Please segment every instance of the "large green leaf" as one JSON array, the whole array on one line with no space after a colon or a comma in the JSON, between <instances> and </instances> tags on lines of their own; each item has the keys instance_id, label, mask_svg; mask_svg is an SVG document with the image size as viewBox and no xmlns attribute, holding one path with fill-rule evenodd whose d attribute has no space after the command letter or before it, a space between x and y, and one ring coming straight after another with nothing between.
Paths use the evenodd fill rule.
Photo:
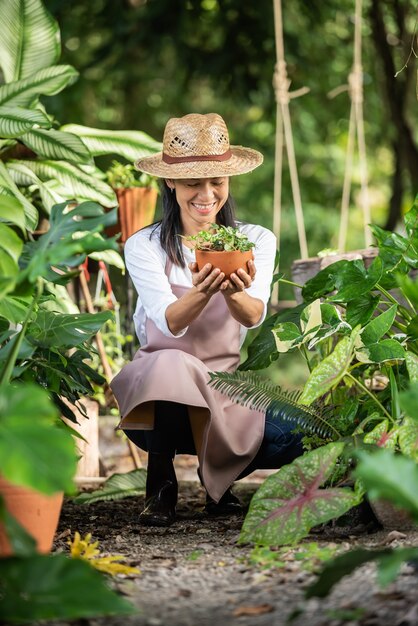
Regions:
<instances>
[{"instance_id":1,"label":"large green leaf","mask_svg":"<svg viewBox=\"0 0 418 626\"><path fill-rule=\"evenodd\" d=\"M60 37L58 24L46 10L41 0L2 0L1 7L0 36L0 64L7 83L31 76L38 71L56 63L60 55Z\"/></svg>"},{"instance_id":2,"label":"large green leaf","mask_svg":"<svg viewBox=\"0 0 418 626\"><path fill-rule=\"evenodd\" d=\"M34 109L35 110L6 106L0 106L0 137L13 138L23 134L34 127L40 126L42 127L49 128L51 124L48 118L42 111Z\"/></svg>"},{"instance_id":3,"label":"large green leaf","mask_svg":"<svg viewBox=\"0 0 418 626\"><path fill-rule=\"evenodd\" d=\"M25 558L0 559L0 613L5 623L32 623L47 620L77 620L81 618L93 618L103 615L128 615L136 612L135 608L123 598L109 588L103 575L82 559L70 559L64 554L41 555Z\"/></svg>"},{"instance_id":4,"label":"large green leaf","mask_svg":"<svg viewBox=\"0 0 418 626\"><path fill-rule=\"evenodd\" d=\"M356 339L358 335L359 329L354 329L350 337L344 337L336 346L333 352L316 366L311 373L304 387L300 400L301 404L309 405L315 400L322 396L328 391L336 386L346 375L353 356L354 346Z\"/></svg>"},{"instance_id":5,"label":"large green leaf","mask_svg":"<svg viewBox=\"0 0 418 626\"><path fill-rule=\"evenodd\" d=\"M371 295L370 292L362 296L349 301L346 310L346 321L353 327L358 325L365 326L372 316L378 304L380 297Z\"/></svg>"},{"instance_id":6,"label":"large green leaf","mask_svg":"<svg viewBox=\"0 0 418 626\"><path fill-rule=\"evenodd\" d=\"M100 501L106 501L117 500L129 497L141 495L145 492L147 471L141 468L124 473L116 473L110 476L105 482L101 488L92 492L79 494L73 501L78 504L91 504Z\"/></svg>"},{"instance_id":7,"label":"large green leaf","mask_svg":"<svg viewBox=\"0 0 418 626\"><path fill-rule=\"evenodd\" d=\"M16 184L17 185L26 186L33 185L38 189L43 205L44 210L49 213L54 205L64 202L64 198L59 195L55 190L53 181L42 182L33 171L26 166L23 161L19 162L9 161L7 164L7 169L11 177Z\"/></svg>"},{"instance_id":8,"label":"large green leaf","mask_svg":"<svg viewBox=\"0 0 418 626\"><path fill-rule=\"evenodd\" d=\"M28 329L28 337L42 347L72 347L77 346L88 340L97 333L105 322L112 318L113 315L111 311L105 311L93 314L88 313L84 314L60 314L45 310L39 310L37 315L35 321L31 323Z\"/></svg>"},{"instance_id":9,"label":"large green leaf","mask_svg":"<svg viewBox=\"0 0 418 626\"><path fill-rule=\"evenodd\" d=\"M75 135L71 133L59 131L52 129L48 130L38 129L26 133L20 138L23 143L41 157L48 159L59 160L66 160L76 163L88 163L92 159L89 151L82 141Z\"/></svg>"},{"instance_id":10,"label":"large green leaf","mask_svg":"<svg viewBox=\"0 0 418 626\"><path fill-rule=\"evenodd\" d=\"M415 380L406 391L401 392L399 397L400 405L403 411L410 417L414 419L418 422L418 381Z\"/></svg>"},{"instance_id":11,"label":"large green leaf","mask_svg":"<svg viewBox=\"0 0 418 626\"><path fill-rule=\"evenodd\" d=\"M399 430L399 443L402 453L411 458L418 464L418 420L412 418L408 416L406 416Z\"/></svg>"},{"instance_id":12,"label":"large green leaf","mask_svg":"<svg viewBox=\"0 0 418 626\"><path fill-rule=\"evenodd\" d=\"M25 217L24 210L22 205L16 197L4 195L0 195L0 222L4 222L9 224L13 224L19 227L22 232L26 231L25 230Z\"/></svg>"},{"instance_id":13,"label":"large green leaf","mask_svg":"<svg viewBox=\"0 0 418 626\"><path fill-rule=\"evenodd\" d=\"M78 77L78 72L72 67L68 65L57 65L37 72L28 78L0 86L0 105L25 107L29 106L36 102L40 95L46 95L50 96L58 93L68 85L74 83Z\"/></svg>"},{"instance_id":14,"label":"large green leaf","mask_svg":"<svg viewBox=\"0 0 418 626\"><path fill-rule=\"evenodd\" d=\"M365 435L364 442L368 444L374 444L379 447L386 448L393 450L395 448L400 430L399 428L395 428L389 429L389 423L387 419L384 419L376 425L374 429Z\"/></svg>"},{"instance_id":15,"label":"large green leaf","mask_svg":"<svg viewBox=\"0 0 418 626\"><path fill-rule=\"evenodd\" d=\"M323 597L327 596L334 586L344 577L350 574L358 567L370 561L378 561L378 579L381 584L388 584L394 580L404 562L418 558L418 547L407 547L405 548L388 548L376 550L369 550L362 548L355 549L343 554L337 556L325 564L316 581L308 587L305 594L307 598L315 597Z\"/></svg>"},{"instance_id":16,"label":"large green leaf","mask_svg":"<svg viewBox=\"0 0 418 626\"><path fill-rule=\"evenodd\" d=\"M355 471L354 475L361 480L371 500L382 498L410 512L418 523L418 465L415 461L400 454L395 454L389 450L381 449L374 453L358 452L359 462Z\"/></svg>"},{"instance_id":17,"label":"large green leaf","mask_svg":"<svg viewBox=\"0 0 418 626\"><path fill-rule=\"evenodd\" d=\"M9 197L13 197L23 206L25 214L25 225L28 230L33 231L38 223L38 211L32 204L21 192L11 177L4 163L0 162L0 196L5 195Z\"/></svg>"},{"instance_id":18,"label":"large green leaf","mask_svg":"<svg viewBox=\"0 0 418 626\"><path fill-rule=\"evenodd\" d=\"M367 363L372 362L377 363L381 363L389 361L402 360L405 358L405 351L402 345L396 339L384 339L372 344L362 347L356 351L356 357L360 362Z\"/></svg>"},{"instance_id":19,"label":"large green leaf","mask_svg":"<svg viewBox=\"0 0 418 626\"><path fill-rule=\"evenodd\" d=\"M7 253L9 257L13 260L17 268L18 261L23 247L23 242L19 236L15 233L13 229L3 223L0 223L0 249Z\"/></svg>"},{"instance_id":20,"label":"large green leaf","mask_svg":"<svg viewBox=\"0 0 418 626\"><path fill-rule=\"evenodd\" d=\"M112 153L123 157L130 161L133 161L138 158L156 153L162 149L162 144L156 141L142 131L120 131L91 128L75 124L67 124L60 129L78 135L87 147L92 155L97 156Z\"/></svg>"},{"instance_id":21,"label":"large green leaf","mask_svg":"<svg viewBox=\"0 0 418 626\"><path fill-rule=\"evenodd\" d=\"M397 312L397 305L394 304L381 314L370 321L360 332L360 336L363 343L366 346L377 342L385 334L391 329Z\"/></svg>"},{"instance_id":22,"label":"large green leaf","mask_svg":"<svg viewBox=\"0 0 418 626\"><path fill-rule=\"evenodd\" d=\"M240 535L240 542L251 542L263 545L275 546L296 542L307 535L312 527L340 516L359 502L358 496L349 489L341 488L322 489L321 487L334 470L336 462L344 447L343 443L332 443L305 454L267 478L254 495Z\"/></svg>"},{"instance_id":23,"label":"large green leaf","mask_svg":"<svg viewBox=\"0 0 418 626\"><path fill-rule=\"evenodd\" d=\"M37 385L27 384L18 385L5 385L0 388L0 454L2 475L13 483L31 488L49 494L64 490L73 491L73 477L75 473L77 460L73 438L62 430L56 427L57 411L46 391Z\"/></svg>"},{"instance_id":24,"label":"large green leaf","mask_svg":"<svg viewBox=\"0 0 418 626\"><path fill-rule=\"evenodd\" d=\"M26 298L10 296L6 296L0 300L0 317L2 317L8 321L14 324L19 324L25 319L30 302L30 298Z\"/></svg>"},{"instance_id":25,"label":"large green leaf","mask_svg":"<svg viewBox=\"0 0 418 626\"><path fill-rule=\"evenodd\" d=\"M86 255L92 252L108 249L118 250L118 246L113 239L106 240L95 236L97 231L102 230L105 226L114 224L116 217L116 210L105 213L101 206L92 202L85 202L68 211L66 203L54 206L51 212L49 230L35 241L26 243L21 259L22 271L19 277L19 282L28 281L33 284L41 275L52 282L57 282L63 278L61 274L53 271L51 267L61 267L64 273L68 273L68 267L76 267L82 263ZM83 237L73 238L74 233L84 232Z\"/></svg>"},{"instance_id":26,"label":"large green leaf","mask_svg":"<svg viewBox=\"0 0 418 626\"><path fill-rule=\"evenodd\" d=\"M88 175L79 168L72 164L64 161L53 161L49 160L41 161L24 160L23 164L28 167L42 180L58 179L63 186L70 192L75 200L81 200L88 199L96 201L106 207L113 207L117 205L117 200L114 191L103 181ZM23 161L12 161L13 162L21 163Z\"/></svg>"}]
</instances>

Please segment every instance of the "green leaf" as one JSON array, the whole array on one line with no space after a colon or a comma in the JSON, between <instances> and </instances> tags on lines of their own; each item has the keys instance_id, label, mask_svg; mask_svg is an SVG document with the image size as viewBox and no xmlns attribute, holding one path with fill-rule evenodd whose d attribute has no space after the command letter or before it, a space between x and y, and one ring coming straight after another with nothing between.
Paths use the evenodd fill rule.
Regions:
<instances>
[{"instance_id":1,"label":"green leaf","mask_svg":"<svg viewBox=\"0 0 418 626\"><path fill-rule=\"evenodd\" d=\"M25 230L25 217L24 210L22 205L17 198L12 196L0 195L0 221L18 226L23 233Z\"/></svg>"},{"instance_id":2,"label":"green leaf","mask_svg":"<svg viewBox=\"0 0 418 626\"><path fill-rule=\"evenodd\" d=\"M347 373L352 359L354 346L359 330L355 329L350 337L344 337L336 346L333 352L316 366L311 373L304 387L300 400L301 404L310 405L313 401L322 396L328 391L338 385Z\"/></svg>"},{"instance_id":3,"label":"green leaf","mask_svg":"<svg viewBox=\"0 0 418 626\"><path fill-rule=\"evenodd\" d=\"M299 403L300 391L285 391L279 386L267 380L258 378L253 372L243 372L238 370L234 372L211 372L209 384L229 397L234 401L252 409L264 412L268 410L271 417L291 422L302 427L308 432L316 433L325 437L330 437L332 433L338 437L339 433L322 415L319 411L315 411L313 408L304 406Z\"/></svg>"},{"instance_id":4,"label":"green leaf","mask_svg":"<svg viewBox=\"0 0 418 626\"><path fill-rule=\"evenodd\" d=\"M28 337L42 347L72 347L77 346L88 340L99 331L105 322L113 317L112 311L105 311L93 314L89 313L81 314L61 314L43 310L39 310L35 321L30 324L28 330Z\"/></svg>"},{"instance_id":5,"label":"green leaf","mask_svg":"<svg viewBox=\"0 0 418 626\"><path fill-rule=\"evenodd\" d=\"M240 536L240 543L252 542L261 545L274 546L295 543L307 535L312 527L340 516L358 503L358 496L349 489L341 488L325 489L321 487L334 470L336 461L343 451L344 443L332 443L305 454L295 460L292 464L284 466L275 474L269 476L259 488L253 497Z\"/></svg>"},{"instance_id":6,"label":"green leaf","mask_svg":"<svg viewBox=\"0 0 418 626\"><path fill-rule=\"evenodd\" d=\"M356 356L359 361L365 363L373 362L374 363L381 363L389 361L402 360L405 358L405 351L401 344L396 339L385 339L376 343L368 345L356 350Z\"/></svg>"},{"instance_id":7,"label":"green leaf","mask_svg":"<svg viewBox=\"0 0 418 626\"><path fill-rule=\"evenodd\" d=\"M418 523L418 465L411 459L384 449L380 449L373 454L362 451L357 452L359 462L354 472L355 477L361 480L371 500L380 499L388 500L394 504L410 512Z\"/></svg>"},{"instance_id":8,"label":"green leaf","mask_svg":"<svg viewBox=\"0 0 418 626\"><path fill-rule=\"evenodd\" d=\"M302 345L303 341L303 334L296 324L289 322L286 322L276 325L272 330L275 341L277 353L286 353Z\"/></svg>"},{"instance_id":9,"label":"green leaf","mask_svg":"<svg viewBox=\"0 0 418 626\"><path fill-rule=\"evenodd\" d=\"M20 138L23 143L41 157L48 159L59 160L66 160L76 163L87 163L91 161L91 156L87 148L81 140L76 135L66 132L58 131L53 129L47 130L38 129L26 133Z\"/></svg>"},{"instance_id":10,"label":"green leaf","mask_svg":"<svg viewBox=\"0 0 418 626\"><path fill-rule=\"evenodd\" d=\"M412 352L406 350L405 360L409 376L411 383L418 382L418 356Z\"/></svg>"},{"instance_id":11,"label":"green leaf","mask_svg":"<svg viewBox=\"0 0 418 626\"><path fill-rule=\"evenodd\" d=\"M409 337L413 340L417 340L418 338L418 315L415 315L408 324L407 327L406 332Z\"/></svg>"},{"instance_id":12,"label":"green leaf","mask_svg":"<svg viewBox=\"0 0 418 626\"><path fill-rule=\"evenodd\" d=\"M0 160L0 204L1 202L1 196L5 195L8 197L13 197L23 206L25 215L25 224L27 229L32 231L36 228L39 218L37 209L32 204L21 192L12 179L5 165Z\"/></svg>"},{"instance_id":13,"label":"green leaf","mask_svg":"<svg viewBox=\"0 0 418 626\"><path fill-rule=\"evenodd\" d=\"M418 464L418 420L408 416L406 416L399 430L399 445L402 453L411 458Z\"/></svg>"},{"instance_id":14,"label":"green leaf","mask_svg":"<svg viewBox=\"0 0 418 626\"><path fill-rule=\"evenodd\" d=\"M100 501L106 501L117 500L129 497L141 495L145 492L146 482L146 477L147 473L145 469L137 469L130 472L124 473L116 473L110 476L105 482L101 488L90 493L80 493L73 501L77 504L91 504Z\"/></svg>"},{"instance_id":15,"label":"green leaf","mask_svg":"<svg viewBox=\"0 0 418 626\"><path fill-rule=\"evenodd\" d=\"M81 618L94 618L103 615L128 615L136 612L135 608L108 587L103 575L82 559L70 559L61 553L53 555L39 555L27 558L0 559L0 613L4 621L11 623L27 622L32 623L43 620L73 620Z\"/></svg>"},{"instance_id":16,"label":"green leaf","mask_svg":"<svg viewBox=\"0 0 418 626\"><path fill-rule=\"evenodd\" d=\"M0 454L2 475L13 484L28 487L49 494L64 490L71 492L73 488L73 478L76 468L76 456L74 443L72 437L62 430L56 427L57 412L46 391L38 385L28 384L19 384L0 387Z\"/></svg>"},{"instance_id":17,"label":"green leaf","mask_svg":"<svg viewBox=\"0 0 418 626\"><path fill-rule=\"evenodd\" d=\"M400 393L400 405L402 409L409 417L413 418L418 421L418 381L414 381L410 386L409 389Z\"/></svg>"},{"instance_id":18,"label":"green leaf","mask_svg":"<svg viewBox=\"0 0 418 626\"><path fill-rule=\"evenodd\" d=\"M365 326L372 316L377 306L380 299L379 296L374 296L368 293L360 297L349 301L346 310L346 321L353 327L358 325Z\"/></svg>"},{"instance_id":19,"label":"green leaf","mask_svg":"<svg viewBox=\"0 0 418 626\"><path fill-rule=\"evenodd\" d=\"M36 552L36 541L19 523L9 512L6 507L2 496L0 496L0 520L4 526L4 530L6 534L14 555L19 556L30 556Z\"/></svg>"},{"instance_id":20,"label":"green leaf","mask_svg":"<svg viewBox=\"0 0 418 626\"><path fill-rule=\"evenodd\" d=\"M34 185L39 191L43 205L43 208L49 213L54 205L61 203L64 199L53 189L52 181L42 182L33 171L24 165L23 162L9 162L7 164L7 169L14 182L18 185L25 186Z\"/></svg>"},{"instance_id":21,"label":"green leaf","mask_svg":"<svg viewBox=\"0 0 418 626\"><path fill-rule=\"evenodd\" d=\"M58 93L67 86L75 82L78 77L78 72L72 67L68 65L56 65L35 73L28 78L0 86L0 104L9 106L28 107L32 105L36 102L40 95L46 95L50 96Z\"/></svg>"},{"instance_id":22,"label":"green leaf","mask_svg":"<svg viewBox=\"0 0 418 626\"><path fill-rule=\"evenodd\" d=\"M11 323L16 324L21 323L25 319L30 303L30 298L17 297L11 296L6 296L0 300L0 317L2 317Z\"/></svg>"},{"instance_id":23,"label":"green leaf","mask_svg":"<svg viewBox=\"0 0 418 626\"><path fill-rule=\"evenodd\" d=\"M376 343L379 339L391 329L397 310L397 305L394 304L385 311L385 312L374 318L360 331L360 336L363 343L367 346L370 344Z\"/></svg>"},{"instance_id":24,"label":"green leaf","mask_svg":"<svg viewBox=\"0 0 418 626\"><path fill-rule=\"evenodd\" d=\"M53 161L49 160L41 161L24 160L23 164L30 168L40 179L44 181L56 178L72 195L75 200L86 199L96 201L106 207L113 207L117 205L117 200L113 191L107 184L100 180L87 174L73 164L62 161ZM11 161L14 162L20 163L20 161Z\"/></svg>"},{"instance_id":25,"label":"green leaf","mask_svg":"<svg viewBox=\"0 0 418 626\"><path fill-rule=\"evenodd\" d=\"M0 248L5 251L12 260L13 260L16 267L23 247L23 243L19 236L8 226L0 222Z\"/></svg>"},{"instance_id":26,"label":"green leaf","mask_svg":"<svg viewBox=\"0 0 418 626\"><path fill-rule=\"evenodd\" d=\"M387 419L383 419L379 424L378 423L372 431L366 434L364 438L364 442L368 444L375 444L375 445L393 450L395 447L397 442L397 438L400 431L400 428L394 428L389 431L389 423Z\"/></svg>"},{"instance_id":27,"label":"green leaf","mask_svg":"<svg viewBox=\"0 0 418 626\"><path fill-rule=\"evenodd\" d=\"M33 110L16 107L12 107L0 106L0 137L13 138L23 134L34 127L39 126L48 128L51 124L45 114L39 110Z\"/></svg>"},{"instance_id":28,"label":"green leaf","mask_svg":"<svg viewBox=\"0 0 418 626\"><path fill-rule=\"evenodd\" d=\"M377 560L379 569L378 574L380 584L386 584L392 581L397 574L402 563L411 559L416 559L418 555L418 548L414 547L400 548L393 549L389 548L378 550L368 550L361 548L353 550L337 556L333 559L325 563L323 568L316 581L308 587L305 593L306 598L327 596L335 585L345 576L349 575L357 568L365 563Z\"/></svg>"},{"instance_id":29,"label":"green leaf","mask_svg":"<svg viewBox=\"0 0 418 626\"><path fill-rule=\"evenodd\" d=\"M7 83L31 76L36 72L56 63L60 55L60 37L58 24L46 10L41 0L2 0L2 18L0 22L0 64Z\"/></svg>"},{"instance_id":30,"label":"green leaf","mask_svg":"<svg viewBox=\"0 0 418 626\"><path fill-rule=\"evenodd\" d=\"M141 157L154 154L162 149L162 144L156 141L142 131L120 131L91 128L75 124L68 124L61 127L61 130L73 133L81 138L93 156L105 155L112 153L123 157L130 161L133 161Z\"/></svg>"}]
</instances>

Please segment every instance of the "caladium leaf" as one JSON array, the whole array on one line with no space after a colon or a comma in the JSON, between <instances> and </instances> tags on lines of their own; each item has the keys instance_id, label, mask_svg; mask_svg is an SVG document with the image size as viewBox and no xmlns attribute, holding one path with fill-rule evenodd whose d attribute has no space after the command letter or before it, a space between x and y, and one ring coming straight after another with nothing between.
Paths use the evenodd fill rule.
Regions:
<instances>
[{"instance_id":1,"label":"caladium leaf","mask_svg":"<svg viewBox=\"0 0 418 626\"><path fill-rule=\"evenodd\" d=\"M418 462L418 421L408 416L406 416L399 430L399 445L402 453Z\"/></svg>"},{"instance_id":2,"label":"caladium leaf","mask_svg":"<svg viewBox=\"0 0 418 626\"><path fill-rule=\"evenodd\" d=\"M347 488L335 488L325 489L321 488L334 469L337 460L344 448L344 443L331 443L298 457L292 464L282 467L279 472L268 477L253 496L240 536L240 543L253 542L262 545L277 546L296 542L307 535L312 527L340 516L359 502L359 495Z\"/></svg>"},{"instance_id":3,"label":"caladium leaf","mask_svg":"<svg viewBox=\"0 0 418 626\"><path fill-rule=\"evenodd\" d=\"M393 428L391 431L389 428L389 423L387 419L384 419L370 432L366 434L364 438L364 442L368 444L374 444L380 447L388 448L393 450L396 445L399 432L399 428Z\"/></svg>"}]
</instances>

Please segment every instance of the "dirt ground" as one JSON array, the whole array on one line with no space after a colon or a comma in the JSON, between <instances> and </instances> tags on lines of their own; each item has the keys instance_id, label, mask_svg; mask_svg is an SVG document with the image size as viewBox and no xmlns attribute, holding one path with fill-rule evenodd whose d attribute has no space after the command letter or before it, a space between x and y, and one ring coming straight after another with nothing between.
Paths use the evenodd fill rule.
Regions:
<instances>
[{"instance_id":1,"label":"dirt ground","mask_svg":"<svg viewBox=\"0 0 418 626\"><path fill-rule=\"evenodd\" d=\"M194 457L178 457L176 463L180 486L178 521L170 528L149 528L138 525L138 515L143 505L143 497L86 505L76 505L70 500L65 501L55 542L55 550L68 551L67 540L77 530L83 535L90 531L104 554L123 554L127 564L138 567L141 573L134 577L113 579L112 585L128 598L139 609L135 616L80 620L74 623L86 626L281 626L296 610L301 612L291 623L295 626L418 626L418 570L405 563L397 580L384 589L377 586L374 565L368 564L358 569L353 575L342 580L326 600L304 600L304 588L315 579L311 569L319 564L312 552L321 548L333 551L358 546L376 547L404 545L418 545L418 532L381 529L368 533L358 526L328 528L308 537L303 544L312 557L298 561L298 550L290 550L280 556L279 563L264 567L250 559L252 547L237 544L243 517L210 518L203 513L204 493L196 478L196 466ZM110 430L101 434L102 460L107 472L132 469L126 443L114 436ZM236 485L234 491L247 505L265 473L257 473ZM70 626L67 622L50 621L52 626Z\"/></svg>"}]
</instances>

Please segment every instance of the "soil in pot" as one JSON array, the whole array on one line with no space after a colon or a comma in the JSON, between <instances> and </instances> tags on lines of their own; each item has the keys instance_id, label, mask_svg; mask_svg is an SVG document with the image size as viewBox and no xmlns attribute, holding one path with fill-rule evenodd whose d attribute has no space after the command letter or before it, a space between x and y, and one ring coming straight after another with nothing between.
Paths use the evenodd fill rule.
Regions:
<instances>
[{"instance_id":1,"label":"soil in pot","mask_svg":"<svg viewBox=\"0 0 418 626\"><path fill-rule=\"evenodd\" d=\"M57 528L63 500L63 494L59 493L51 496L47 496L36 491L15 485L0 477L0 493L4 500L6 508L11 515L22 525L37 542L37 551L41 553L48 553L51 549L54 536ZM3 525L0 522L0 557L10 557L13 553Z\"/></svg>"},{"instance_id":2,"label":"soil in pot","mask_svg":"<svg viewBox=\"0 0 418 626\"><path fill-rule=\"evenodd\" d=\"M243 252L238 250L226 251L220 251L202 250L196 249L195 252L197 265L200 271L206 263L210 263L214 268L218 268L225 273L225 277L228 278L230 274L235 272L241 268L248 272L247 262L254 259L252 250Z\"/></svg>"}]
</instances>

